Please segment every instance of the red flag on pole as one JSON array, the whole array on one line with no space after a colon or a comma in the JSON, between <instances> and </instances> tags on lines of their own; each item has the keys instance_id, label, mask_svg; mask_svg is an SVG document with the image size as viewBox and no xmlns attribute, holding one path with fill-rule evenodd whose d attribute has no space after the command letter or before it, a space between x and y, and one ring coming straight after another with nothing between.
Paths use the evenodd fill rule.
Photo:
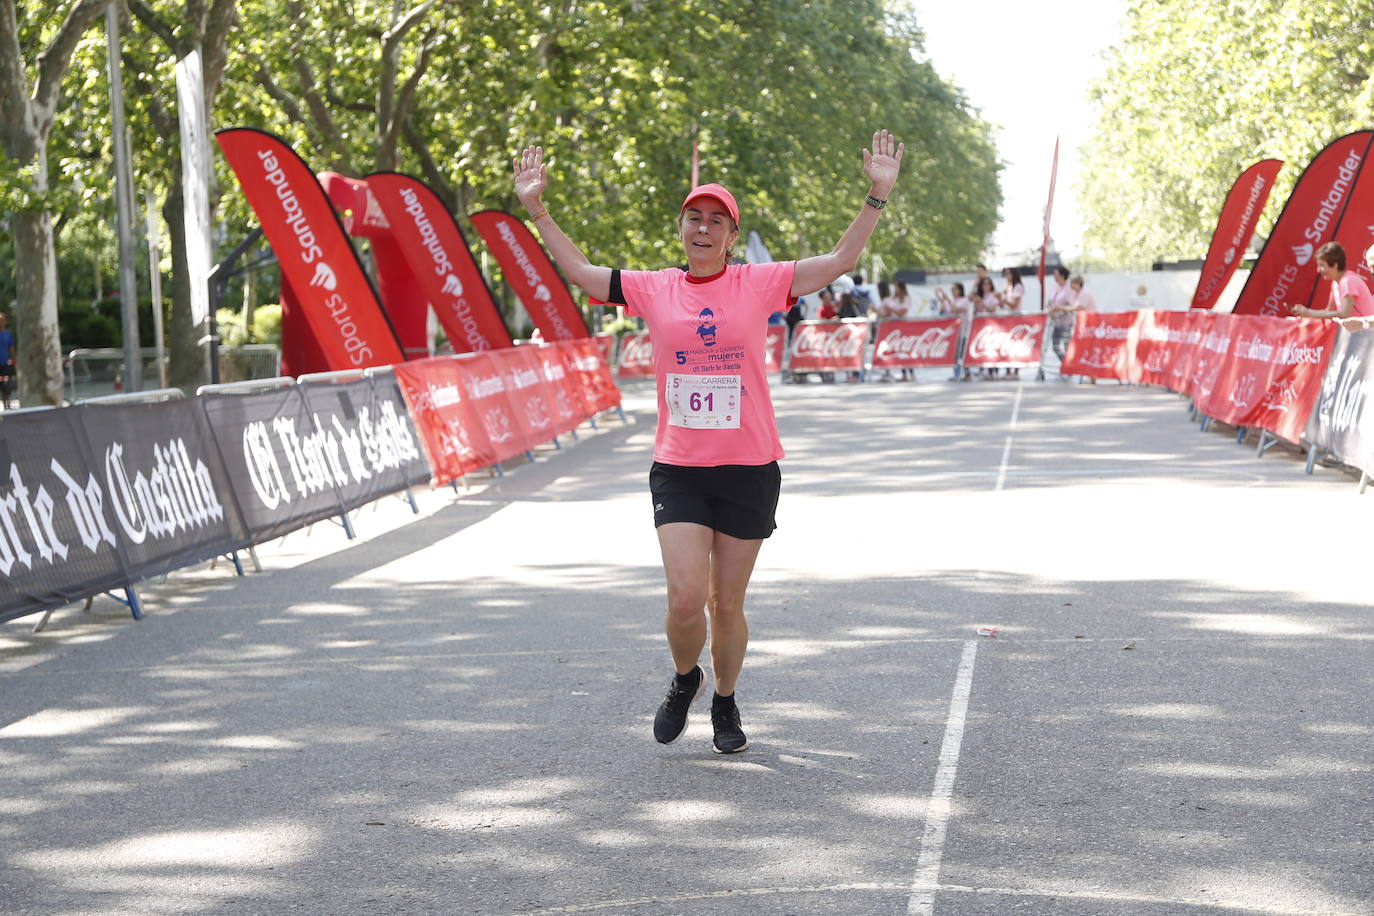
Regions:
<instances>
[{"instance_id":1,"label":"red flag on pole","mask_svg":"<svg viewBox=\"0 0 1374 916\"><path fill-rule=\"evenodd\" d=\"M1040 290L1040 310L1044 312L1045 290L1045 270L1048 244L1050 239L1050 233L1051 215L1056 181L1059 150L1059 137L1056 138L1047 204L1045 209L1042 236L1042 244L1037 272L1037 278Z\"/></svg>"},{"instance_id":2,"label":"red flag on pole","mask_svg":"<svg viewBox=\"0 0 1374 916\"><path fill-rule=\"evenodd\" d=\"M1279 171L1284 163L1278 159L1264 159L1247 168L1235 182L1226 198L1214 232L1190 307L1208 309L1214 306L1234 272L1241 262Z\"/></svg>"}]
</instances>

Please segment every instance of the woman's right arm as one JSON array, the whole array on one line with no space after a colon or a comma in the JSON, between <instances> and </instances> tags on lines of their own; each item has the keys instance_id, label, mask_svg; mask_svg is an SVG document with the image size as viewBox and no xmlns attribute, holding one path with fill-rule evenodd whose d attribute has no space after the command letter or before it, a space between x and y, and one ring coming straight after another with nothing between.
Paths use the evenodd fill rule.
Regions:
<instances>
[{"instance_id":1,"label":"woman's right arm","mask_svg":"<svg viewBox=\"0 0 1374 916\"><path fill-rule=\"evenodd\" d=\"M581 288L594 298L605 301L610 295L612 268L592 265L585 255L566 235L549 214L541 199L547 184L546 168L541 147L527 147L514 160L514 182L516 195L529 214L550 254L571 283Z\"/></svg>"}]
</instances>

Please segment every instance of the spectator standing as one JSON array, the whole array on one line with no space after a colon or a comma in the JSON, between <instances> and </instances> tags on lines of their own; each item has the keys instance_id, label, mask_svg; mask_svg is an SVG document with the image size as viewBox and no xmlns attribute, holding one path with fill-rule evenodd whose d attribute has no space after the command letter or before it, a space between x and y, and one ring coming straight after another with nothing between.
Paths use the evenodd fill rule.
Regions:
<instances>
[{"instance_id":1,"label":"spectator standing","mask_svg":"<svg viewBox=\"0 0 1374 916\"><path fill-rule=\"evenodd\" d=\"M1007 314L1020 315L1025 290L1019 272L1016 268L1010 267L1001 271L1005 286L1000 295L1001 306ZM1008 369L1008 375L1014 378L1019 378L1020 368Z\"/></svg>"},{"instance_id":2,"label":"spectator standing","mask_svg":"<svg viewBox=\"0 0 1374 916\"><path fill-rule=\"evenodd\" d=\"M1374 326L1374 318L1359 316L1353 316L1338 320L1347 331L1356 331L1369 329ZM1366 267L1374 274L1374 245L1371 245L1364 254Z\"/></svg>"},{"instance_id":3,"label":"spectator standing","mask_svg":"<svg viewBox=\"0 0 1374 916\"><path fill-rule=\"evenodd\" d=\"M1047 304L1047 312L1052 324L1052 348L1062 364L1068 342L1071 338L1075 319L1074 292L1068 281L1070 276L1068 269L1060 265L1054 269L1054 285Z\"/></svg>"},{"instance_id":4,"label":"spectator standing","mask_svg":"<svg viewBox=\"0 0 1374 916\"><path fill-rule=\"evenodd\" d=\"M1374 298L1364 280L1353 270L1348 270L1345 250L1338 242L1328 242L1320 247L1316 253L1317 269L1321 278L1330 282L1329 309L1316 309L1298 304L1290 305L1290 312L1296 316L1319 318L1329 318L1340 321L1356 316L1366 319L1374 316Z\"/></svg>"},{"instance_id":5,"label":"spectator standing","mask_svg":"<svg viewBox=\"0 0 1374 916\"><path fill-rule=\"evenodd\" d=\"M885 281L878 284L880 298L879 313L880 319L897 320L904 320L910 317L913 303L905 283L898 282L894 292ZM914 370L904 367L900 372L900 381L914 380ZM890 377L890 370L884 377Z\"/></svg>"},{"instance_id":6,"label":"spectator standing","mask_svg":"<svg viewBox=\"0 0 1374 916\"><path fill-rule=\"evenodd\" d=\"M15 364L16 345L13 333L8 330L8 315L0 311L0 409L9 410L11 393L15 372L14 368Z\"/></svg>"}]
</instances>

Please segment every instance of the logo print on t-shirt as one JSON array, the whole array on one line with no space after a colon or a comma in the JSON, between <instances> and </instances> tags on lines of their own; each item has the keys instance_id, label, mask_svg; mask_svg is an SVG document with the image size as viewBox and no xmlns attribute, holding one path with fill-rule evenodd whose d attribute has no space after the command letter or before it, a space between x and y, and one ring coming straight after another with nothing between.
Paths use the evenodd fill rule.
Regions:
<instances>
[{"instance_id":1,"label":"logo print on t-shirt","mask_svg":"<svg viewBox=\"0 0 1374 916\"><path fill-rule=\"evenodd\" d=\"M701 309L696 320L698 325L696 332L701 339L703 346L710 347L715 346L717 342L716 335L719 328L724 325L725 321L723 317L717 318L712 309L708 308Z\"/></svg>"}]
</instances>

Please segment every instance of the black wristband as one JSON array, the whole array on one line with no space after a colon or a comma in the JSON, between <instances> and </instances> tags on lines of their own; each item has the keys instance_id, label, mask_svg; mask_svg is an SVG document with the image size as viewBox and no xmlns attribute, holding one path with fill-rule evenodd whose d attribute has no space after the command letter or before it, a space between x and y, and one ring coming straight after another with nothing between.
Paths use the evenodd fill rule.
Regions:
<instances>
[{"instance_id":1,"label":"black wristband","mask_svg":"<svg viewBox=\"0 0 1374 916\"><path fill-rule=\"evenodd\" d=\"M866 204L878 210L883 210L888 202L884 199L879 199L871 195L867 195L865 202Z\"/></svg>"}]
</instances>

